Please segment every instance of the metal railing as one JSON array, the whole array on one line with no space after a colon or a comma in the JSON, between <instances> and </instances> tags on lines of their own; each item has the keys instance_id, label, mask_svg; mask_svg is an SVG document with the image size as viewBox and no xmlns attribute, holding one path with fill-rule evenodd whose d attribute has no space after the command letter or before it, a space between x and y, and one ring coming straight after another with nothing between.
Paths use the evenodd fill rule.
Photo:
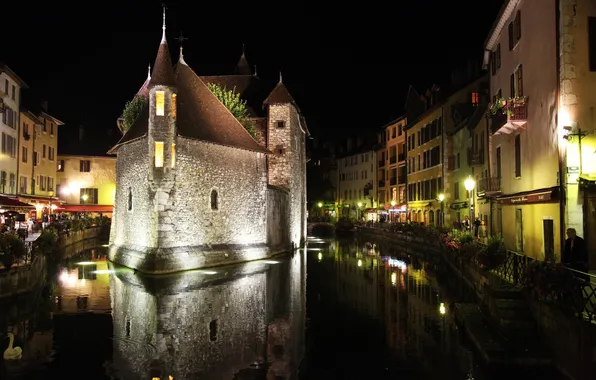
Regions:
<instances>
[{"instance_id":1,"label":"metal railing","mask_svg":"<svg viewBox=\"0 0 596 380\"><path fill-rule=\"evenodd\" d=\"M589 273L576 270L568 267L563 268L573 274L577 280L574 284L577 284L577 289L572 291L577 295L581 295L579 309L574 310L578 315L581 318L592 323L596 323L596 276ZM530 257L511 250L506 250L506 256L504 262L496 268L489 271L506 282L521 287L526 279L528 267L536 260ZM375 223L370 228L393 232L395 225L390 223ZM448 260L456 259L450 255L445 255ZM555 303L561 300L552 299L547 301Z\"/></svg>"}]
</instances>

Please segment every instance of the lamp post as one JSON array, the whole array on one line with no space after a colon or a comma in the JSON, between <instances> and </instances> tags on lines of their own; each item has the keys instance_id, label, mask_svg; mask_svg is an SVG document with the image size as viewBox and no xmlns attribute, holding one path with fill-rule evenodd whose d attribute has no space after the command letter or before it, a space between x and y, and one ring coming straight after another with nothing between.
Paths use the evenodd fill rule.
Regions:
<instances>
[{"instance_id":1,"label":"lamp post","mask_svg":"<svg viewBox=\"0 0 596 380\"><path fill-rule=\"evenodd\" d=\"M358 209L357 210L357 219L360 220L361 214L361 210L362 204L360 201L357 205Z\"/></svg>"},{"instance_id":2,"label":"lamp post","mask_svg":"<svg viewBox=\"0 0 596 380\"><path fill-rule=\"evenodd\" d=\"M396 204L396 202L397 201L393 200L389 203L391 203L392 211L392 213L390 213L391 217L392 218L390 218L393 223L393 220L395 212L394 208Z\"/></svg>"},{"instance_id":3,"label":"lamp post","mask_svg":"<svg viewBox=\"0 0 596 380\"><path fill-rule=\"evenodd\" d=\"M444 226L444 201L445 197L443 193L442 193L440 194L439 194L438 198L440 202L440 207L439 226L442 227Z\"/></svg>"},{"instance_id":4,"label":"lamp post","mask_svg":"<svg viewBox=\"0 0 596 380\"><path fill-rule=\"evenodd\" d=\"M470 199L469 211L470 223L470 227L473 222L474 218L474 199L473 192L476 184L474 179L470 176L465 180L464 185L466 189L469 193Z\"/></svg>"},{"instance_id":5,"label":"lamp post","mask_svg":"<svg viewBox=\"0 0 596 380\"><path fill-rule=\"evenodd\" d=\"M318 202L317 207L318 205L319 211L319 215L322 216L323 216L322 209L323 204L322 202Z\"/></svg>"},{"instance_id":6,"label":"lamp post","mask_svg":"<svg viewBox=\"0 0 596 380\"><path fill-rule=\"evenodd\" d=\"M52 198L55 192L51 191L49 193L49 218L48 222L51 223L52 211Z\"/></svg>"}]
</instances>

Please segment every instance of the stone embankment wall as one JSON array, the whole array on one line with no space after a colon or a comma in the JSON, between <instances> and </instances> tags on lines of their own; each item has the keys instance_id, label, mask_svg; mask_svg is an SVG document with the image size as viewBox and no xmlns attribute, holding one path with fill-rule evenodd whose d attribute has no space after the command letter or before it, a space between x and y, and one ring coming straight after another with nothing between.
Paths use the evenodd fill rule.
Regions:
<instances>
[{"instance_id":1,"label":"stone embankment wall","mask_svg":"<svg viewBox=\"0 0 596 380\"><path fill-rule=\"evenodd\" d=\"M29 264L13 267L8 271L0 272L0 299L27 293L35 289L38 285L42 283L45 277L46 265L46 259L45 255L39 255ZM69 236L61 235L59 239L59 244L65 248L88 239L96 239L104 236L107 240L107 232L110 226L106 226L92 227L83 231L71 232Z\"/></svg>"}]
</instances>

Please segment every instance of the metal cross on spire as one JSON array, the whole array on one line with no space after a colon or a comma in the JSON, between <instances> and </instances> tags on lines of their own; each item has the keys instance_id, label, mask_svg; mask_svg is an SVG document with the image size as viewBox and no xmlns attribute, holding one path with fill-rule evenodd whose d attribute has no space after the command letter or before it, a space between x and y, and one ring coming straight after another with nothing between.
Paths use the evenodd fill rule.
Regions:
<instances>
[{"instance_id":1,"label":"metal cross on spire","mask_svg":"<svg viewBox=\"0 0 596 380\"><path fill-rule=\"evenodd\" d=\"M186 40L188 40L188 38L184 37L182 31L180 33L180 37L176 38L175 39L179 41L180 45L180 59L179 57L180 62L185 63L184 61L183 54L183 42Z\"/></svg>"}]
</instances>

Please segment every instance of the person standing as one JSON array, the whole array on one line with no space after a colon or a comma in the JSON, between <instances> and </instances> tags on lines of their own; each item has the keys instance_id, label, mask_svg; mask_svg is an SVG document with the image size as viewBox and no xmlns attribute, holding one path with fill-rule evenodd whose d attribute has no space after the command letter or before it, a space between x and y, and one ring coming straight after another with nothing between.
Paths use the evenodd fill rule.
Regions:
<instances>
[{"instance_id":1,"label":"person standing","mask_svg":"<svg viewBox=\"0 0 596 380\"><path fill-rule=\"evenodd\" d=\"M564 250L561 258L562 263L569 268L579 271L587 273L589 269L588 260L587 247L584 240L576 234L576 230L573 228L567 228L567 238L565 242Z\"/></svg>"}]
</instances>

